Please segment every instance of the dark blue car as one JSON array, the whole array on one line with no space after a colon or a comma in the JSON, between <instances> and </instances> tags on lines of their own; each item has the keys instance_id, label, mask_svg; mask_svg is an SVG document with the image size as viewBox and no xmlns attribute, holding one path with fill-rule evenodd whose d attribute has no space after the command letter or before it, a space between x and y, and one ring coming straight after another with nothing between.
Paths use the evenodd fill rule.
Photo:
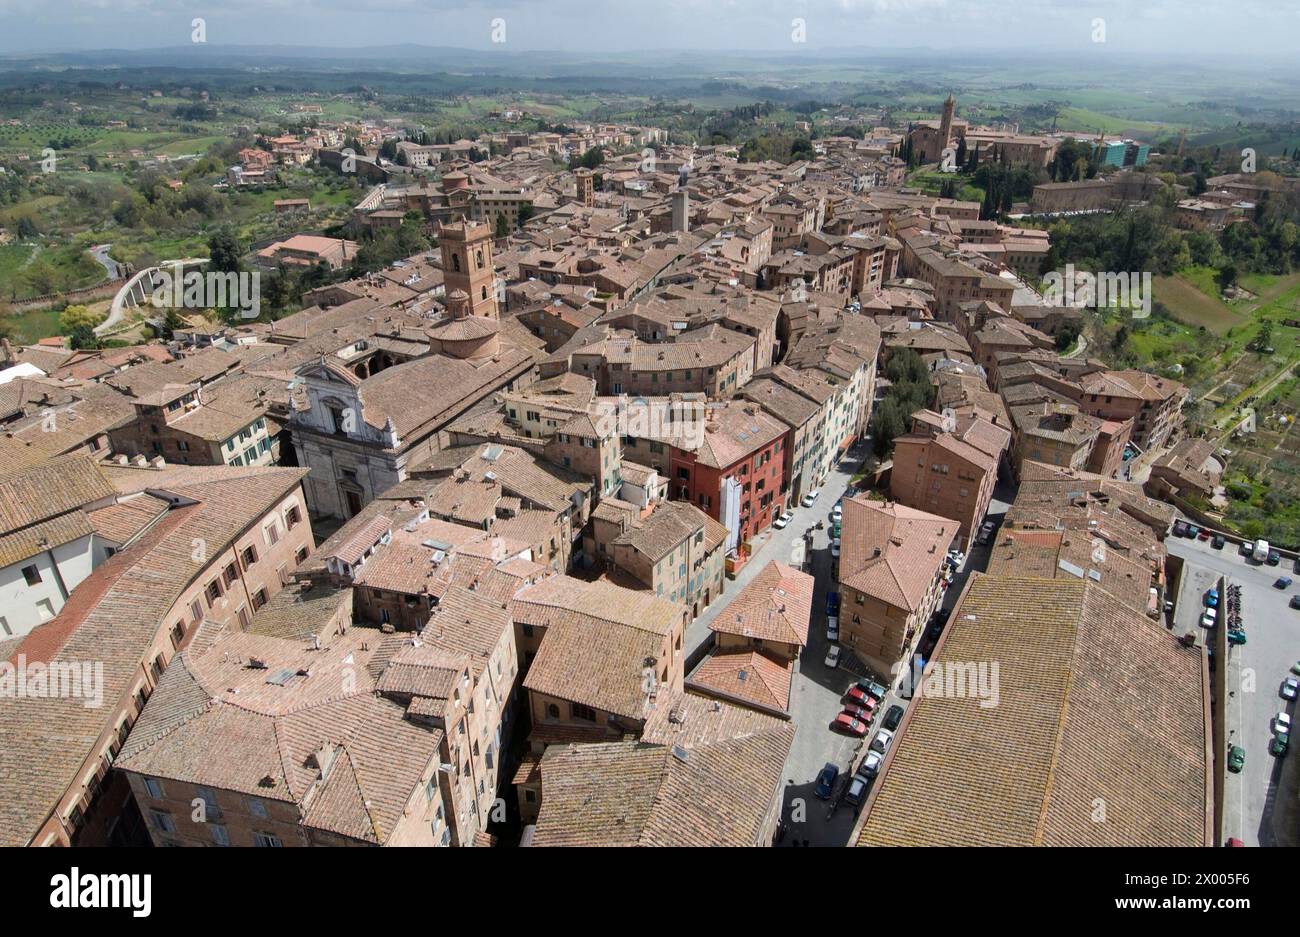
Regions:
<instances>
[{"instance_id":1,"label":"dark blue car","mask_svg":"<svg viewBox=\"0 0 1300 937\"><path fill-rule=\"evenodd\" d=\"M827 593L826 606L828 615L837 615L840 607L840 597L838 592L831 591Z\"/></svg>"},{"instance_id":2,"label":"dark blue car","mask_svg":"<svg viewBox=\"0 0 1300 937\"><path fill-rule=\"evenodd\" d=\"M821 799L829 799L832 795L839 772L838 767L832 763L827 763L817 777L815 789L816 796Z\"/></svg>"}]
</instances>

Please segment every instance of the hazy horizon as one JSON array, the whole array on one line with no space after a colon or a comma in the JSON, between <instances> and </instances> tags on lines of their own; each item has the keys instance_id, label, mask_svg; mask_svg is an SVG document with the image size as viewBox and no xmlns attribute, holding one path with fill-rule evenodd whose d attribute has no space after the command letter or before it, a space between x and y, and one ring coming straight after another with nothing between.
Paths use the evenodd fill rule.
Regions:
<instances>
[{"instance_id":1,"label":"hazy horizon","mask_svg":"<svg viewBox=\"0 0 1300 937\"><path fill-rule=\"evenodd\" d=\"M408 45L456 48L479 52L584 53L598 55L653 52L834 54L859 50L886 53L912 48L977 56L1005 52L1151 55L1162 58L1211 55L1205 64L1265 60L1291 54L1300 29L1300 0L1239 0L1229 8L1212 0L953 0L664 0L653 4L616 0L597 4L567 0L509 0L450 3L445 0L378 0L362 9L339 0L115 0L0 0L0 53L9 56L172 49L192 45L193 19L204 19L207 48L284 49L320 47L342 51Z\"/></svg>"}]
</instances>

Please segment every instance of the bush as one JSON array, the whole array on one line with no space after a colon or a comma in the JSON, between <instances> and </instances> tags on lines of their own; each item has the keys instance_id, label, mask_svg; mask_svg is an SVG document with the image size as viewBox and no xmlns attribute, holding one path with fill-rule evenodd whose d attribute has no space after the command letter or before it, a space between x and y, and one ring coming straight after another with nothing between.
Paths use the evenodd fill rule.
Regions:
<instances>
[{"instance_id":1,"label":"bush","mask_svg":"<svg viewBox=\"0 0 1300 937\"><path fill-rule=\"evenodd\" d=\"M105 314L93 311L83 305L69 305L59 315L59 326L63 334L71 334L81 328L87 328L92 330L106 318Z\"/></svg>"}]
</instances>

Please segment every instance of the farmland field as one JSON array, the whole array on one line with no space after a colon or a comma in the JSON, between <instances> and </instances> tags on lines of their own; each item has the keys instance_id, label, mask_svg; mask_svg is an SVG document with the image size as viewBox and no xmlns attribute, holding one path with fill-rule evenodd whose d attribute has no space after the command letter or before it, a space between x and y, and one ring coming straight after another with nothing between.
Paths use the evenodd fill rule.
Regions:
<instances>
[{"instance_id":1,"label":"farmland field","mask_svg":"<svg viewBox=\"0 0 1300 937\"><path fill-rule=\"evenodd\" d=\"M1193 268L1168 277L1156 277L1153 281L1154 298L1166 306L1175 318L1192 326L1201 326L1217 334L1224 334L1231 328L1249 321L1248 316L1233 309L1219 297L1210 271L1207 292L1203 268Z\"/></svg>"}]
</instances>

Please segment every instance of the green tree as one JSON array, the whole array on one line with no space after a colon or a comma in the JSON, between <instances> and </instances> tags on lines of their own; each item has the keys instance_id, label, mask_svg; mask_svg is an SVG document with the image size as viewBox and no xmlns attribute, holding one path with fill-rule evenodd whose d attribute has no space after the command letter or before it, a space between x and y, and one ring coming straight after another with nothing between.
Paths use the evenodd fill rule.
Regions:
<instances>
[{"instance_id":1,"label":"green tree","mask_svg":"<svg viewBox=\"0 0 1300 937\"><path fill-rule=\"evenodd\" d=\"M1273 324L1271 320L1265 319L1261 322L1252 346L1258 351L1263 352L1264 350L1272 347Z\"/></svg>"},{"instance_id":2,"label":"green tree","mask_svg":"<svg viewBox=\"0 0 1300 937\"><path fill-rule=\"evenodd\" d=\"M1216 281L1221 292L1225 291L1236 283L1238 276L1237 268L1232 264L1229 263L1220 268L1216 275Z\"/></svg>"},{"instance_id":3,"label":"green tree","mask_svg":"<svg viewBox=\"0 0 1300 937\"><path fill-rule=\"evenodd\" d=\"M223 228L213 233L208 239L209 259L208 270L216 272L239 272L242 268L241 258L243 251L241 245L230 230Z\"/></svg>"},{"instance_id":4,"label":"green tree","mask_svg":"<svg viewBox=\"0 0 1300 937\"><path fill-rule=\"evenodd\" d=\"M70 345L73 350L81 350L96 349L102 346L91 326L82 324L75 327L70 333Z\"/></svg>"}]
</instances>

